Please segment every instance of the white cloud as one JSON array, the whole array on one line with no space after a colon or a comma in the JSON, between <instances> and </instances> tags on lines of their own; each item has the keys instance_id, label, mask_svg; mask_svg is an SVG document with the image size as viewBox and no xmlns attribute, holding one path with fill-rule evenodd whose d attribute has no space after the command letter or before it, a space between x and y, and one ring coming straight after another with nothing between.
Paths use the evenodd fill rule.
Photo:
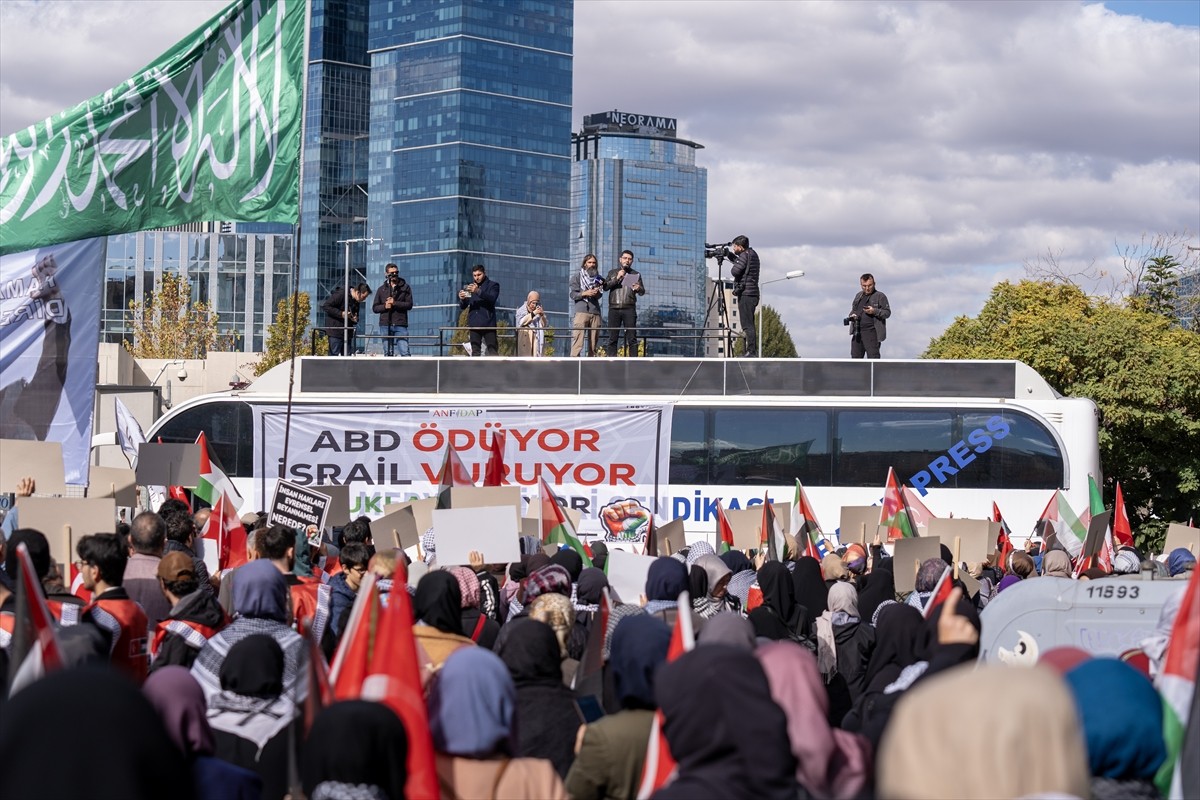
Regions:
<instances>
[{"instance_id":1,"label":"white cloud","mask_svg":"<svg viewBox=\"0 0 1200 800\"><path fill-rule=\"evenodd\" d=\"M976 314L996 280L1023 276L1022 264L1050 251L1065 265L1117 267L1116 247L1150 233L1200 230L1200 30L1144 20L1070 2L737 2L666 0L578 0L575 4L574 117L614 108L679 118L680 136L704 144L696 160L709 171L709 241L746 233L759 251L768 277L803 268L805 277L765 288L806 357L842 357L849 351L842 320L863 271L873 272L895 308L884 356L914 357L959 314ZM11 132L117 84L220 9L224 2L34 2L0 1L0 131Z\"/></svg>"}]
</instances>

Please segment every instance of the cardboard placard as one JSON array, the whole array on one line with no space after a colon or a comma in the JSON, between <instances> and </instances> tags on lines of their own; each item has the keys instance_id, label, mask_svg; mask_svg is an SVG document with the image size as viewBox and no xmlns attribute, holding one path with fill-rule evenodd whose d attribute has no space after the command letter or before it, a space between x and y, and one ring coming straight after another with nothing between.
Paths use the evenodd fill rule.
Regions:
<instances>
[{"instance_id":1,"label":"cardboard placard","mask_svg":"<svg viewBox=\"0 0 1200 800\"><path fill-rule=\"evenodd\" d=\"M9 493L15 492L17 484L22 478L31 477L35 480L35 493L43 495L62 495L65 491L65 475L61 443L52 442L0 439L0 492Z\"/></svg>"},{"instance_id":2,"label":"cardboard placard","mask_svg":"<svg viewBox=\"0 0 1200 800\"><path fill-rule=\"evenodd\" d=\"M306 528L311 525L316 526L318 531L324 530L326 518L331 502L330 496L311 487L306 487L283 480L278 480L270 507L269 520L271 524L280 524L290 528Z\"/></svg>"},{"instance_id":3,"label":"cardboard placard","mask_svg":"<svg viewBox=\"0 0 1200 800\"><path fill-rule=\"evenodd\" d=\"M421 532L417 528L414 511L410 505L405 505L392 513L371 522L371 529L377 546L388 546L384 543L390 543L393 547L406 550L410 547L414 547L420 539Z\"/></svg>"},{"instance_id":4,"label":"cardboard placard","mask_svg":"<svg viewBox=\"0 0 1200 800\"><path fill-rule=\"evenodd\" d=\"M436 498L422 498L401 503L389 504L384 507L384 515L389 515L403 508L408 507L412 509L419 536L432 527L432 513L436 506L437 502Z\"/></svg>"},{"instance_id":5,"label":"cardboard placard","mask_svg":"<svg viewBox=\"0 0 1200 800\"><path fill-rule=\"evenodd\" d=\"M655 556L641 555L618 549L613 549L609 551L606 569L610 585L624 603L638 603L645 594L646 578L651 565L657 560Z\"/></svg>"},{"instance_id":6,"label":"cardboard placard","mask_svg":"<svg viewBox=\"0 0 1200 800\"><path fill-rule=\"evenodd\" d=\"M1000 534L1003 529L1003 525L998 522L989 522L989 547L988 551L989 555L997 551L997 544Z\"/></svg>"},{"instance_id":7,"label":"cardboard placard","mask_svg":"<svg viewBox=\"0 0 1200 800\"><path fill-rule=\"evenodd\" d=\"M509 563L520 560L519 526L516 508L508 506L495 507L436 509L432 512L437 562L442 567L469 564L469 553L474 550L483 554L485 563Z\"/></svg>"},{"instance_id":8,"label":"cardboard placard","mask_svg":"<svg viewBox=\"0 0 1200 800\"><path fill-rule=\"evenodd\" d=\"M136 473L138 485L149 485L178 486L193 488L198 484L201 455L202 451L200 445L193 443L152 443L144 442L139 445Z\"/></svg>"},{"instance_id":9,"label":"cardboard placard","mask_svg":"<svg viewBox=\"0 0 1200 800\"><path fill-rule=\"evenodd\" d=\"M760 532L762 516L762 508L757 506L749 509L726 510L725 514L732 529L735 549L744 550L759 548L761 541Z\"/></svg>"},{"instance_id":10,"label":"cardboard placard","mask_svg":"<svg viewBox=\"0 0 1200 800\"><path fill-rule=\"evenodd\" d=\"M677 519L656 528L656 535L658 554L664 556L669 556L672 551L681 547L685 541L684 520Z\"/></svg>"},{"instance_id":11,"label":"cardboard placard","mask_svg":"<svg viewBox=\"0 0 1200 800\"><path fill-rule=\"evenodd\" d=\"M70 585L70 571L67 567L75 558L75 545L83 536L95 533L114 533L116 528L116 501L112 498L73 498L23 497L17 499L18 524L22 528L30 528L40 531L46 536L50 546L52 558L59 564L65 581Z\"/></svg>"},{"instance_id":12,"label":"cardboard placard","mask_svg":"<svg viewBox=\"0 0 1200 800\"><path fill-rule=\"evenodd\" d=\"M842 545L848 545L852 543L860 543L867 547L873 542L875 535L879 528L879 522L881 510L881 506L842 506L841 511L839 529L839 535Z\"/></svg>"},{"instance_id":13,"label":"cardboard placard","mask_svg":"<svg viewBox=\"0 0 1200 800\"><path fill-rule=\"evenodd\" d=\"M949 547L953 554L955 537L959 538L959 553L958 558L960 562L976 563L986 561L987 557L995 548L995 538L991 536L991 523L987 520L957 519L947 519L935 518L930 520L927 538L937 537Z\"/></svg>"},{"instance_id":14,"label":"cardboard placard","mask_svg":"<svg viewBox=\"0 0 1200 800\"><path fill-rule=\"evenodd\" d=\"M898 593L914 592L916 573L920 563L928 559L941 557L941 541L938 537L928 536L897 539L893 541L895 587Z\"/></svg>"},{"instance_id":15,"label":"cardboard placard","mask_svg":"<svg viewBox=\"0 0 1200 800\"><path fill-rule=\"evenodd\" d=\"M1194 556L1200 557L1200 528L1192 527L1179 523L1170 523L1166 535L1163 554L1167 555L1177 548L1189 549Z\"/></svg>"},{"instance_id":16,"label":"cardboard placard","mask_svg":"<svg viewBox=\"0 0 1200 800\"><path fill-rule=\"evenodd\" d=\"M309 490L323 494L330 498L326 516L326 527L340 527L350 522L349 497L349 484L334 485L316 485L305 487Z\"/></svg>"},{"instance_id":17,"label":"cardboard placard","mask_svg":"<svg viewBox=\"0 0 1200 800\"><path fill-rule=\"evenodd\" d=\"M1083 558L1094 556L1100 552L1104 545L1113 512L1105 511L1093 516L1090 521L1082 552Z\"/></svg>"},{"instance_id":18,"label":"cardboard placard","mask_svg":"<svg viewBox=\"0 0 1200 800\"><path fill-rule=\"evenodd\" d=\"M960 571L958 577L963 584L965 588L967 596L973 598L978 595L981 583L966 571Z\"/></svg>"},{"instance_id":19,"label":"cardboard placard","mask_svg":"<svg viewBox=\"0 0 1200 800\"><path fill-rule=\"evenodd\" d=\"M450 492L450 508L468 508L491 507L513 505L519 516L522 503L520 486L501 486L497 487L451 487Z\"/></svg>"},{"instance_id":20,"label":"cardboard placard","mask_svg":"<svg viewBox=\"0 0 1200 800\"><path fill-rule=\"evenodd\" d=\"M520 519L520 535L524 537L526 536L540 540L541 535L540 520L533 518L524 517Z\"/></svg>"},{"instance_id":21,"label":"cardboard placard","mask_svg":"<svg viewBox=\"0 0 1200 800\"><path fill-rule=\"evenodd\" d=\"M110 497L114 498L118 506L136 507L138 500L138 487L134 470L128 468L92 466L89 469L89 483L86 494L90 498L103 498Z\"/></svg>"}]
</instances>

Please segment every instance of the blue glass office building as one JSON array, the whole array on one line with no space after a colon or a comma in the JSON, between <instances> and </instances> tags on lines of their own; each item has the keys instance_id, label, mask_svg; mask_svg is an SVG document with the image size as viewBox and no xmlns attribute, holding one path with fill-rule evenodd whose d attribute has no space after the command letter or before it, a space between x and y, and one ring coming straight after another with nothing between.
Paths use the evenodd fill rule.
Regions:
<instances>
[{"instance_id":1,"label":"blue glass office building","mask_svg":"<svg viewBox=\"0 0 1200 800\"><path fill-rule=\"evenodd\" d=\"M704 249L707 207L707 171L695 164L695 152L703 146L676 137L676 119L614 112L586 116L581 132L572 136L570 259L576 269L587 253L595 253L604 272L616 266L620 252L628 248L635 253L635 268L644 273L647 294L638 300L638 335L646 339L650 355L705 356L705 344L698 331L685 330L704 328L706 311Z\"/></svg>"},{"instance_id":2,"label":"blue glass office building","mask_svg":"<svg viewBox=\"0 0 1200 800\"><path fill-rule=\"evenodd\" d=\"M369 38L371 72L368 231L383 241L367 246L369 284L377 287L386 262L395 262L413 289L416 306L436 306L409 314L410 335L434 335L457 322L456 291L470 280L471 265L482 263L502 287L500 305L511 312L533 288L542 292L546 308L563 313L552 324L566 324L570 203L573 4L567 0L371 0ZM415 354L435 352L413 342ZM371 314L367 331L373 331L378 318Z\"/></svg>"}]
</instances>

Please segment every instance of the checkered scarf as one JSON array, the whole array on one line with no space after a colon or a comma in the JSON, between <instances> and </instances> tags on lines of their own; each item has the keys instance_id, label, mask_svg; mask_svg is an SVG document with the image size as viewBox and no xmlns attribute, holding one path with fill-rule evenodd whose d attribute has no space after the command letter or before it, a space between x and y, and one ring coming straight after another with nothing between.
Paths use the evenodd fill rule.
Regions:
<instances>
[{"instance_id":1,"label":"checkered scarf","mask_svg":"<svg viewBox=\"0 0 1200 800\"><path fill-rule=\"evenodd\" d=\"M538 597L545 594L556 593L569 597L571 593L572 585L569 572L563 567L558 565L548 565L537 570L525 579L525 603L528 604Z\"/></svg>"}]
</instances>

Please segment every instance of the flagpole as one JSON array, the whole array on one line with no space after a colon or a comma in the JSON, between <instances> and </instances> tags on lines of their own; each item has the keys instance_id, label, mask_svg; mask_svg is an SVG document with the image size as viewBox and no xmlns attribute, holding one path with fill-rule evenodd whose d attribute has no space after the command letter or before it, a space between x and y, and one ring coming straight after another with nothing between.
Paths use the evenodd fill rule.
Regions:
<instances>
[{"instance_id":1,"label":"flagpole","mask_svg":"<svg viewBox=\"0 0 1200 800\"><path fill-rule=\"evenodd\" d=\"M293 225L291 266L293 287L291 302L291 323L289 357L289 372L288 391L285 415L282 474L286 476L289 456L290 426L293 404L296 358L296 339L298 319L300 224L303 195L303 180L307 117L305 111L307 107L308 69L311 28L311 3L303 2L305 13L303 63L301 83L301 110L300 139L298 156L297 219ZM263 485L260 489L265 496L265 476Z\"/></svg>"}]
</instances>

